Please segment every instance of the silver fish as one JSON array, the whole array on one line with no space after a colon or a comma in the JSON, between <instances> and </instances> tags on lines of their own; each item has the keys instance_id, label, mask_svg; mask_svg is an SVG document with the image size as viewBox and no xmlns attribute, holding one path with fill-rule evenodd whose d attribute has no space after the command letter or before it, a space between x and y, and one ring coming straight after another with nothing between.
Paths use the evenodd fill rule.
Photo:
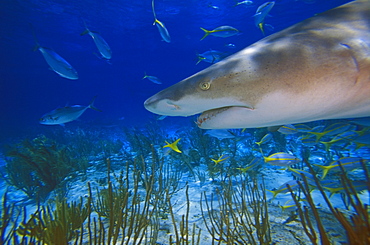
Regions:
<instances>
[{"instance_id":1,"label":"silver fish","mask_svg":"<svg viewBox=\"0 0 370 245\"><path fill-rule=\"evenodd\" d=\"M84 22L86 30L79 35L85 35L87 34L91 36L99 52L103 58L108 60L112 58L112 52L108 44L99 33L92 31L91 31L88 29L86 24L84 20Z\"/></svg>"},{"instance_id":2,"label":"silver fish","mask_svg":"<svg viewBox=\"0 0 370 245\"><path fill-rule=\"evenodd\" d=\"M40 45L37 39L34 31L32 25L31 26L36 45L34 49L35 50L39 50L43 56L45 60L50 67L51 71L52 70L62 77L69 79L74 80L78 79L78 75L77 72L68 62L55 52L49 48L43 47Z\"/></svg>"},{"instance_id":3,"label":"silver fish","mask_svg":"<svg viewBox=\"0 0 370 245\"><path fill-rule=\"evenodd\" d=\"M96 108L93 104L96 98L96 95L92 100L88 106L77 105L69 106L58 108L50 112L43 115L39 120L40 124L49 125L64 125L64 123L70 122L75 120L78 118L89 108L97 111L101 111L100 110Z\"/></svg>"},{"instance_id":4,"label":"silver fish","mask_svg":"<svg viewBox=\"0 0 370 245\"><path fill-rule=\"evenodd\" d=\"M48 65L49 65L51 70L52 70L62 77L69 79L74 80L78 79L78 74L76 70L64 59L62 57L52 50L44 47L40 46L36 48L40 51Z\"/></svg>"}]
</instances>

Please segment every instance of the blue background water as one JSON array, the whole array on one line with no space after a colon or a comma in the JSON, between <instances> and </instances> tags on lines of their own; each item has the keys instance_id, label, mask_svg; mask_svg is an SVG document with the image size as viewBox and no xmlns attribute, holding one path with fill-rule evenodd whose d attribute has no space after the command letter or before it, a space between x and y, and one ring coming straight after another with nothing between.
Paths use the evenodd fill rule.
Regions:
<instances>
[{"instance_id":1,"label":"blue background water","mask_svg":"<svg viewBox=\"0 0 370 245\"><path fill-rule=\"evenodd\" d=\"M248 6L244 5L233 7L236 3L231 0L206 1L200 0L157 0L155 4L158 19L164 22L171 35L172 43L162 41L157 29L153 24L153 17L150 0L73 1L65 0L1 0L0 5L0 94L0 137L7 137L24 134L33 131L41 132L57 126L39 125L38 120L43 114L59 107L76 104L87 105L94 95L98 95L95 105L104 112L100 113L88 109L78 122L71 122L65 126L86 124L103 125L107 126L116 124L139 125L153 119L153 115L144 109L143 102L153 94L210 65L203 62L197 65L196 54L212 49L233 53L262 38L262 33L254 24L253 16L257 8L266 0L255 0L253 5ZM267 29L267 34L271 34L316 14L348 2L348 0L318 0L314 3L308 4L303 1L281 0L276 2L266 22L274 27L273 31ZM61 77L49 69L43 57L38 51L33 53L34 41L30 24L32 24L41 45L52 49L64 58L78 71L79 79L73 81ZM109 44L113 53L110 64L94 55L97 50L91 38L79 35L84 29L83 18L91 30L99 32ZM240 30L243 34L227 38L208 37L200 42L203 33L200 28L212 29L222 25L230 25ZM142 79L144 72L158 77L164 82L161 86ZM173 118L164 120L168 123L174 121L188 123L187 119ZM234 50L224 46L229 43L235 44ZM217 10L209 6L218 6Z\"/></svg>"}]
</instances>

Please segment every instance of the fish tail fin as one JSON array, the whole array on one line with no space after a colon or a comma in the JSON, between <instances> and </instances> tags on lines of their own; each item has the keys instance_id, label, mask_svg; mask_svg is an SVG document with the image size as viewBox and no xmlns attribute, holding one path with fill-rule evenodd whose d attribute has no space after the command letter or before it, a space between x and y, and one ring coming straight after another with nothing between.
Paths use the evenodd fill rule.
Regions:
<instances>
[{"instance_id":1,"label":"fish tail fin","mask_svg":"<svg viewBox=\"0 0 370 245\"><path fill-rule=\"evenodd\" d=\"M33 25L30 23L29 22L30 28L31 28L33 37L35 42L35 47L34 45L33 51L35 51L39 49L40 45L35 32Z\"/></svg>"},{"instance_id":2,"label":"fish tail fin","mask_svg":"<svg viewBox=\"0 0 370 245\"><path fill-rule=\"evenodd\" d=\"M329 151L333 143L336 143L332 141L326 142L320 141L320 143L324 144L326 152L327 151Z\"/></svg>"},{"instance_id":3,"label":"fish tail fin","mask_svg":"<svg viewBox=\"0 0 370 245\"><path fill-rule=\"evenodd\" d=\"M88 34L90 31L87 26L85 19L81 18L84 24L85 30L81 33L79 34L82 36Z\"/></svg>"},{"instance_id":4,"label":"fish tail fin","mask_svg":"<svg viewBox=\"0 0 370 245\"><path fill-rule=\"evenodd\" d=\"M268 191L272 193L273 195L273 200L279 193L279 191L278 190L274 191L275 190L271 190L265 189Z\"/></svg>"},{"instance_id":5,"label":"fish tail fin","mask_svg":"<svg viewBox=\"0 0 370 245\"><path fill-rule=\"evenodd\" d=\"M337 192L339 191L337 191L338 189L337 188L323 187L323 188L327 189L330 193L329 199L330 198Z\"/></svg>"},{"instance_id":6,"label":"fish tail fin","mask_svg":"<svg viewBox=\"0 0 370 245\"><path fill-rule=\"evenodd\" d=\"M155 21L157 19L156 16L156 14L154 8L154 0L152 0L152 10L154 17ZM154 23L153 26L155 23L154 21Z\"/></svg>"},{"instance_id":7,"label":"fish tail fin","mask_svg":"<svg viewBox=\"0 0 370 245\"><path fill-rule=\"evenodd\" d=\"M80 34L81 36L85 35L89 33L89 30L87 29L81 33Z\"/></svg>"},{"instance_id":8,"label":"fish tail fin","mask_svg":"<svg viewBox=\"0 0 370 245\"><path fill-rule=\"evenodd\" d=\"M213 54L212 57L212 64L216 63L216 58ZM234 136L236 135L231 132L229 133L233 134Z\"/></svg>"},{"instance_id":9,"label":"fish tail fin","mask_svg":"<svg viewBox=\"0 0 370 245\"><path fill-rule=\"evenodd\" d=\"M324 179L329 171L331 169L329 168L324 168L322 172L322 175L321 179Z\"/></svg>"},{"instance_id":10,"label":"fish tail fin","mask_svg":"<svg viewBox=\"0 0 370 245\"><path fill-rule=\"evenodd\" d=\"M258 26L264 36L265 36L264 25L264 23L262 22L258 24Z\"/></svg>"},{"instance_id":11,"label":"fish tail fin","mask_svg":"<svg viewBox=\"0 0 370 245\"><path fill-rule=\"evenodd\" d=\"M102 111L94 106L94 102L97 96L94 96L94 97L91 101L88 107L89 108L97 111L102 112Z\"/></svg>"},{"instance_id":12,"label":"fish tail fin","mask_svg":"<svg viewBox=\"0 0 370 245\"><path fill-rule=\"evenodd\" d=\"M196 65L200 63L201 61L205 59L205 58L199 55L198 56L198 60L196 64Z\"/></svg>"},{"instance_id":13,"label":"fish tail fin","mask_svg":"<svg viewBox=\"0 0 370 245\"><path fill-rule=\"evenodd\" d=\"M36 44L33 48L33 49L31 50L36 51L40 48L39 44Z\"/></svg>"},{"instance_id":14,"label":"fish tail fin","mask_svg":"<svg viewBox=\"0 0 370 245\"><path fill-rule=\"evenodd\" d=\"M204 36L199 40L202 40L208 36L208 35L212 32L201 27L199 28L205 32Z\"/></svg>"},{"instance_id":15,"label":"fish tail fin","mask_svg":"<svg viewBox=\"0 0 370 245\"><path fill-rule=\"evenodd\" d=\"M147 75L145 71L144 74L144 75L142 79L148 78L147 77Z\"/></svg>"},{"instance_id":16,"label":"fish tail fin","mask_svg":"<svg viewBox=\"0 0 370 245\"><path fill-rule=\"evenodd\" d=\"M333 166L325 166L317 164L313 164L316 166L322 169L322 175L321 179L324 179L329 171L332 167Z\"/></svg>"}]
</instances>

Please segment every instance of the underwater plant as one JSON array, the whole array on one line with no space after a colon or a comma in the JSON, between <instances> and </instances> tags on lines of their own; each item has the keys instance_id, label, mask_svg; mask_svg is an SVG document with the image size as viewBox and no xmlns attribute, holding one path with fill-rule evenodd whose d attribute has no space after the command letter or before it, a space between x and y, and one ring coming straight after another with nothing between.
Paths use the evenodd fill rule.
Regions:
<instances>
[{"instance_id":1,"label":"underwater plant","mask_svg":"<svg viewBox=\"0 0 370 245\"><path fill-rule=\"evenodd\" d=\"M7 194L7 190L3 196L2 203L0 221L0 244L7 244L12 242L12 239L16 230L16 223L18 218L20 214L20 212L16 213L15 208L15 204L8 204Z\"/></svg>"},{"instance_id":2,"label":"underwater plant","mask_svg":"<svg viewBox=\"0 0 370 245\"><path fill-rule=\"evenodd\" d=\"M117 179L118 186L116 188L109 180L108 189L98 190L96 199L94 200L90 184L88 182L89 192L87 200L84 202L81 196L80 202L74 202L68 203L65 199L61 201L56 201L53 205L45 206L39 205L36 211L27 220L27 215L25 209L23 211L23 220L17 228L12 228L15 232L9 233L8 237L3 240L9 244L52 244L56 245L75 244L84 244L87 242L90 244L142 244L143 241L147 241L154 240L149 244L154 244L158 230L156 214L157 213L156 204L149 200L151 196L151 187L155 178L151 178L152 184L147 186L144 195L139 188L139 183L138 172L130 172L128 164L125 174L121 174ZM4 225L1 231L5 231L11 220L11 213L5 197L3 204L4 208L3 219ZM93 211L98 217L92 215Z\"/></svg>"},{"instance_id":3,"label":"underwater plant","mask_svg":"<svg viewBox=\"0 0 370 245\"><path fill-rule=\"evenodd\" d=\"M97 130L97 129L81 128L78 127L74 129L69 128L67 129L59 129L53 130L49 137L49 138L58 139L58 143L68 145L71 150L76 153L77 156L81 157L85 157L98 156L104 154L106 158L110 155L121 153L120 152L123 146L123 142L115 137L114 137L117 133L110 128L106 129L99 128L101 129Z\"/></svg>"},{"instance_id":4,"label":"underwater plant","mask_svg":"<svg viewBox=\"0 0 370 245\"><path fill-rule=\"evenodd\" d=\"M134 165L130 166L127 162L125 171L121 171L120 175L115 177L117 185L115 187L110 179L110 160L107 158L108 172L107 170L108 180L108 189L97 190L97 197L93 204L93 210L98 214L99 218L98 222L94 219L93 224L94 230L89 236L89 240L101 241L93 244L116 244L121 239L125 239L125 244L140 244L150 237L155 237L158 232L157 216L157 200L151 200L154 182L154 175L149 175L143 192L139 187L140 179L140 172L136 167L138 160L134 159ZM103 218L107 218L107 226L104 225ZM88 227L90 228L91 224L89 218ZM131 172L130 167L134 167ZM101 230L107 231L102 233ZM123 245L124 240L121 241ZM90 196L92 195L90 190Z\"/></svg>"},{"instance_id":5,"label":"underwater plant","mask_svg":"<svg viewBox=\"0 0 370 245\"><path fill-rule=\"evenodd\" d=\"M218 202L208 201L206 193L202 193L201 202L201 210L204 221L208 231L214 240L219 242L223 242L227 244L271 244L271 236L267 201L265 193L264 182L258 186L257 181L257 177L250 178L241 179L241 185L234 188L232 185L232 177L225 181L221 188L216 191ZM214 200L213 194L211 194L210 200ZM209 220L205 218L207 216Z\"/></svg>"},{"instance_id":6,"label":"underwater plant","mask_svg":"<svg viewBox=\"0 0 370 245\"><path fill-rule=\"evenodd\" d=\"M344 229L345 230L347 239L346 244L354 245L369 244L370 242L370 224L369 209L367 204L363 204L350 178L348 178L347 173L341 163L339 162L341 172L340 177L340 183L342 184L344 193L348 199L349 205L349 210L353 211L349 214L338 208L334 207L327 195L321 183L309 162L305 161L306 164L309 169L315 183L331 212ZM320 215L317 210L309 189L308 179L305 175L302 174L303 184L298 182L310 207L303 206L299 203L297 195L293 191L290 186L288 186L294 201L298 209L299 217L305 232L313 244L318 244L318 239L320 239L320 244L331 244L329 236L321 220ZM366 179L367 191L370 191L370 176L365 161L361 161L362 167ZM311 220L309 213L309 208L313 212L314 220ZM316 231L313 226L314 222L315 222L320 236L318 236Z\"/></svg>"},{"instance_id":7,"label":"underwater plant","mask_svg":"<svg viewBox=\"0 0 370 245\"><path fill-rule=\"evenodd\" d=\"M192 230L190 234L189 221L189 213L190 209L189 192L188 194L189 187L187 184L186 186L185 194L186 198L186 212L185 214L181 216L181 220L179 224L180 227L178 227L177 222L174 215L173 208L171 201L171 197L168 193L168 190L166 193L166 201L168 202L170 215L172 220L173 228L175 234L175 238L174 239L172 235L169 236L169 244L174 244L179 245L183 244L186 245L190 244L195 245L200 245L201 229L196 229L196 225L194 222L193 224Z\"/></svg>"},{"instance_id":8,"label":"underwater plant","mask_svg":"<svg viewBox=\"0 0 370 245\"><path fill-rule=\"evenodd\" d=\"M43 201L51 191L60 186L67 176L76 171L87 169L87 159L84 157L78 157L70 148L65 145L58 144L57 142L42 135L32 140L26 139L19 143L8 147L8 151L5 153L6 157L6 171L7 173L6 180L8 184L12 185L26 193L31 198L38 201Z\"/></svg>"},{"instance_id":9,"label":"underwater plant","mask_svg":"<svg viewBox=\"0 0 370 245\"><path fill-rule=\"evenodd\" d=\"M153 120L155 121L150 121L149 123L145 125L145 133L147 137L153 145L160 145L165 141L167 134L165 130L158 124L158 120Z\"/></svg>"},{"instance_id":10,"label":"underwater plant","mask_svg":"<svg viewBox=\"0 0 370 245\"><path fill-rule=\"evenodd\" d=\"M17 234L22 237L20 244L26 244L27 239L35 240L44 244L49 244L62 245L66 244L74 238L78 236L78 233L83 233L83 224L91 212L91 198L88 198L87 203L83 204L82 196L79 202L73 202L68 204L66 200L60 201L56 201L55 206L55 210L50 206L39 206L37 211L36 211L27 222L24 214L24 220L17 229Z\"/></svg>"},{"instance_id":11,"label":"underwater plant","mask_svg":"<svg viewBox=\"0 0 370 245\"><path fill-rule=\"evenodd\" d=\"M167 219L169 212L169 205L167 201L164 197L168 195L172 196L184 187L180 185L181 179L183 175L182 169L178 167L178 162L171 158L159 157L158 153L155 150L153 145L151 145L151 154L147 157L148 161L141 156L135 159L133 166L134 172L137 172L140 182L146 189L150 188L151 192L150 193L151 196L150 201L156 203L157 211L157 215L161 218ZM153 179L157 181L153 182Z\"/></svg>"},{"instance_id":12,"label":"underwater plant","mask_svg":"<svg viewBox=\"0 0 370 245\"><path fill-rule=\"evenodd\" d=\"M143 130L136 128L130 128L132 129L127 128L123 128L124 133L126 137L127 142L128 141L131 148L130 151L133 157L134 156L146 156L150 154L151 152L151 147L152 143L149 137L143 131Z\"/></svg>"}]
</instances>

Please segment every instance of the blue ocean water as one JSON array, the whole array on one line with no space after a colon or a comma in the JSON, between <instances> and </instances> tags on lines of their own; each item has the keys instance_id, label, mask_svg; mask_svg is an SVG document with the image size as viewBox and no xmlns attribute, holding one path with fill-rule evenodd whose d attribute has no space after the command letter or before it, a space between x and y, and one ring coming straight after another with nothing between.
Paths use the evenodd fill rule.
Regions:
<instances>
[{"instance_id":1,"label":"blue ocean water","mask_svg":"<svg viewBox=\"0 0 370 245\"><path fill-rule=\"evenodd\" d=\"M2 0L0 6L1 94L0 137L11 137L33 131L42 133L43 130L50 130L49 126L39 125L39 118L44 114L56 108L68 105L87 105L93 97L97 96L95 106L104 112L87 111L78 122L70 122L71 127L78 124L110 125L121 123L128 125L139 125L153 119L153 115L144 109L143 102L153 94L209 66L209 63L201 62L197 65L197 54L213 49L232 54L264 37L261 31L255 27L253 16L259 6L266 1L256 1L251 5L235 5L236 1L190 1L186 0L178 1L159 0L154 3L158 19L165 24L172 38L171 44L162 41L154 22L150 0L126 1L59 1L37 0L22 1ZM274 28L267 28L266 35L271 34L316 14L340 5L349 1L343 0L311 1L280 0L276 3L265 22ZM71 80L61 77L50 70L41 54L37 51L33 52L35 44L30 23L41 45L52 49L70 63L79 73L79 80ZM89 35L79 36L85 30L83 19L91 31L99 32L112 49L112 58L109 63L95 55L98 51ZM241 35L224 38L210 36L200 42L203 32L200 28L212 29L222 25L229 25L239 29ZM156 76L163 81L162 85L155 84L147 80L141 80L145 73ZM174 120L178 123L189 123L189 119L178 118L166 120L171 124ZM226 44L232 44L236 46L230 49Z\"/></svg>"},{"instance_id":2,"label":"blue ocean water","mask_svg":"<svg viewBox=\"0 0 370 245\"><path fill-rule=\"evenodd\" d=\"M211 65L198 59L197 54L212 50L221 51L226 57L265 37L255 25L253 16L258 8L266 0L256 0L247 5L230 0L155 0L156 17L166 25L171 37L171 43L163 41L154 22L151 0L128 1L124 0L100 1L83 0L77 1L55 0L3 0L0 4L0 101L1 105L0 124L0 152L8 153L5 145L31 138L35 144L40 143L49 147L54 145L40 135L52 136L64 146L69 144L68 139L87 139L91 148L94 143L122 147L116 151L102 147L97 154L88 156L88 166L78 174L72 173L66 177L68 198L75 200L87 193L87 182L95 184L94 194L107 187L106 172L107 162L112 162L111 171L118 175L120 170L137 169L133 159L142 157L144 166L155 160L154 152L159 155L168 175L173 172L179 173L180 190L173 203L185 203L184 186L190 185L192 202L196 204L191 216L201 216L198 205L202 191L215 194L218 187L226 183L230 172L235 178L235 189L239 188L247 171L256 167L258 178L265 178L268 199L274 206L270 208L271 215L283 213L283 217L272 218L276 227L292 217L280 210L278 206L293 201L284 185L285 181L296 181L301 175L279 168L294 163L302 170L308 171L301 158L306 155L319 174L321 183L327 188L337 189L332 202L334 206L343 208L346 198L341 185L338 164L339 159L345 164L358 194L362 201L369 198L366 179L360 163L367 164L370 156L368 127L351 122L337 120L308 123L307 130L302 126L291 135L289 129L271 132L264 129L230 130L224 139L217 139L193 127L196 117L167 117L162 120L144 108L143 102L154 94ZM272 34L310 17L348 2L348 0L277 0L265 22L266 35ZM87 106L94 97L94 107L102 111L88 109L77 119L63 125L43 125L38 122L44 114L65 106L80 105ZM37 42L42 46L54 51L71 64L78 73L78 80L63 78L50 69L43 56L35 47ZM90 35L80 35L86 30L85 25L92 31L100 34L112 49L112 57L109 61L101 57ZM227 24L238 29L241 34L225 38L209 36L202 40L204 33L200 27L210 30ZM30 204L27 208L36 209L36 203L20 191L9 188L10 202ZM0 173L4 175L0 180L0 194L4 193L9 184L4 182L5 164L12 164L11 157L0 155ZM134 145L134 136L154 139L145 150ZM315 202L311 207L320 209L324 201L317 188L313 194ZM178 139L182 155L163 148ZM210 151L203 153L193 145L206 138ZM163 83L159 84L143 78L145 74L158 77ZM324 180L325 165L337 166ZM56 195L47 193L43 197L52 203ZM352 135L342 135L344 126ZM73 142L70 149L82 149L83 143L74 148ZM342 234L332 236L343 240L344 234L341 229ZM187 161L193 164L189 168L182 163ZM338 127L334 132L329 130L334 124ZM109 144L111 139L122 144ZM22 146L10 145L22 151ZM315 186L314 180L310 179L310 185ZM343 140L338 143L330 140ZM154 125L152 129L146 125Z\"/></svg>"}]
</instances>

